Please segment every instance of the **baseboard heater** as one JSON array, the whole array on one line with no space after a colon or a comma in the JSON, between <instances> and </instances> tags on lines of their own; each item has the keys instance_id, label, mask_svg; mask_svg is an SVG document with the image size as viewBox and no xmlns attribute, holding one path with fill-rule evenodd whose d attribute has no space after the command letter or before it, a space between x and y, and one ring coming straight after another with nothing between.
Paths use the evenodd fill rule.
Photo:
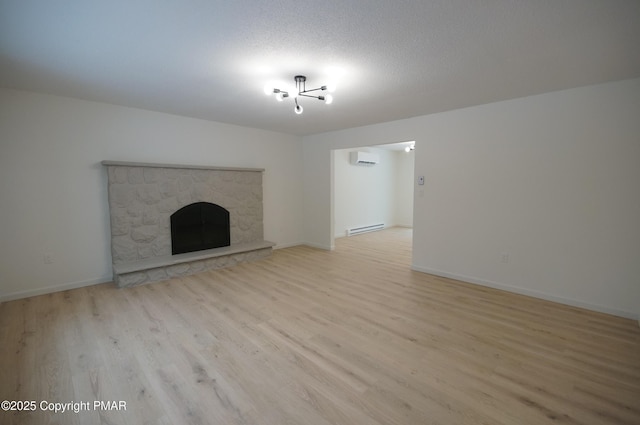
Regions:
<instances>
[{"instance_id":1,"label":"baseboard heater","mask_svg":"<svg viewBox=\"0 0 640 425\"><path fill-rule=\"evenodd\" d=\"M376 231L384 229L384 223L379 223L381 224L376 224L372 225L347 229L347 236L351 236L364 233Z\"/></svg>"}]
</instances>

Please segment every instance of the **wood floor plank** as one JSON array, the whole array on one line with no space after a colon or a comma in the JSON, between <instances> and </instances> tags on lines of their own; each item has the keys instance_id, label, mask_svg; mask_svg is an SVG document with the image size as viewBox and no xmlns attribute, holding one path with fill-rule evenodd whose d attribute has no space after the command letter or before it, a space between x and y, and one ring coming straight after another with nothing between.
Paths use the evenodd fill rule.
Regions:
<instances>
[{"instance_id":1,"label":"wood floor plank","mask_svg":"<svg viewBox=\"0 0 640 425\"><path fill-rule=\"evenodd\" d=\"M128 409L53 413L49 411L0 412L0 424L259 424L354 425L475 424L507 425L584 424L640 424L640 329L635 321L411 271L411 229L395 228L336 240L336 251L325 251L303 246L275 250L272 256L259 261L134 288L118 289L110 283L0 304L0 399L60 402L123 400Z\"/></svg>"}]
</instances>

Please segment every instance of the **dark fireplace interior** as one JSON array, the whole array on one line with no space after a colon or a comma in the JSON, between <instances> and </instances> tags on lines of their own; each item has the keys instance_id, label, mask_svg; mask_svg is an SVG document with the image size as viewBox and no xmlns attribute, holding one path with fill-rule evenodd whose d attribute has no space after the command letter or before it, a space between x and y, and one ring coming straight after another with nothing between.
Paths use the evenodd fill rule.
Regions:
<instances>
[{"instance_id":1,"label":"dark fireplace interior","mask_svg":"<svg viewBox=\"0 0 640 425\"><path fill-rule=\"evenodd\" d=\"M172 255L214 248L222 247L230 245L230 230L229 211L218 205L206 202L198 202L186 206L173 213L170 218L171 232Z\"/></svg>"}]
</instances>

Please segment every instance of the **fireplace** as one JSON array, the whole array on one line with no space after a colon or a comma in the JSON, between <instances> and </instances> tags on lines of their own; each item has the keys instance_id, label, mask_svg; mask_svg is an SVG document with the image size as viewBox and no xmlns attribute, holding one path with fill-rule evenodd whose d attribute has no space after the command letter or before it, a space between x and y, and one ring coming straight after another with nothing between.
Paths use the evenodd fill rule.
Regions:
<instances>
[{"instance_id":1,"label":"fireplace","mask_svg":"<svg viewBox=\"0 0 640 425\"><path fill-rule=\"evenodd\" d=\"M221 247L230 246L230 228L229 211L219 205L207 202L196 202L181 208L170 216L172 255Z\"/></svg>"},{"instance_id":2,"label":"fireplace","mask_svg":"<svg viewBox=\"0 0 640 425\"><path fill-rule=\"evenodd\" d=\"M263 231L262 169L170 164L156 164L113 161L102 161L107 170L109 210L111 228L111 247L114 281L119 287L127 287L190 275L263 258L271 254L274 243L264 240Z\"/></svg>"}]
</instances>

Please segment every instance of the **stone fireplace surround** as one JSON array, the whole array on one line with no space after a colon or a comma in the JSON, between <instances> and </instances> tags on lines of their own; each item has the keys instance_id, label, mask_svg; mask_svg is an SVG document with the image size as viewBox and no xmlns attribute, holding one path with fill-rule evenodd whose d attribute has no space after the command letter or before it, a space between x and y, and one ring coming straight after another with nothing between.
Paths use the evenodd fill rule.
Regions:
<instances>
[{"instance_id":1,"label":"stone fireplace surround","mask_svg":"<svg viewBox=\"0 0 640 425\"><path fill-rule=\"evenodd\" d=\"M109 161L101 161L107 169L109 206L111 229L111 247L114 282L120 287L128 287L230 266L239 262L256 260L270 255L274 244L263 239L262 169L200 166ZM179 209L192 203L201 201L214 203L228 210L230 215L230 246L176 255L171 255L170 215Z\"/></svg>"}]
</instances>

